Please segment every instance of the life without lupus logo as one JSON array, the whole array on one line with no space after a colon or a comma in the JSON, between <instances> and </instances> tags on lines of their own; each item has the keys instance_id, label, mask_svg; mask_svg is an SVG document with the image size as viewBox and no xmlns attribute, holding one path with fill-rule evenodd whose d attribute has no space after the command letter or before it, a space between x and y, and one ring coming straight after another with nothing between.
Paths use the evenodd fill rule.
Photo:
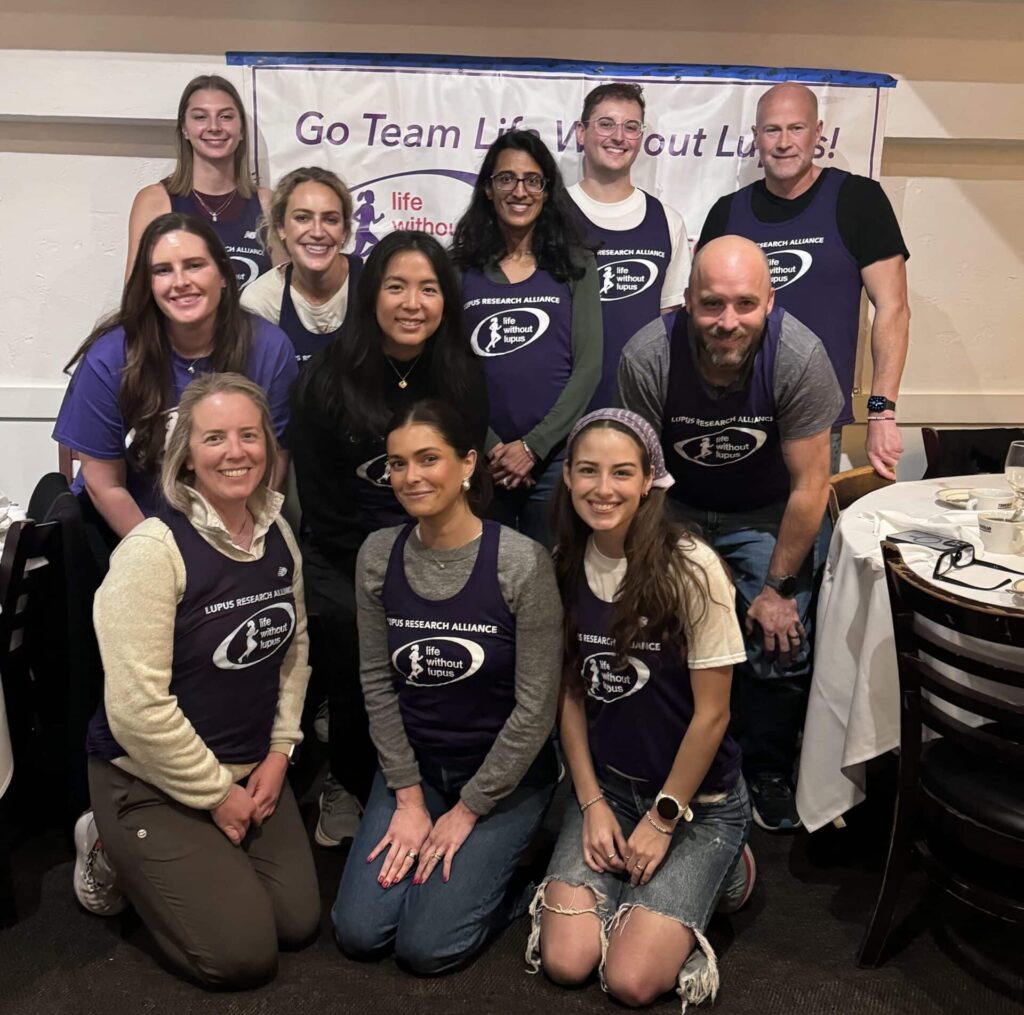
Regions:
<instances>
[{"instance_id":1,"label":"life without lupus logo","mask_svg":"<svg viewBox=\"0 0 1024 1015\"><path fill-rule=\"evenodd\" d=\"M276 603L262 608L245 619L222 641L213 654L213 662L218 668L231 670L247 668L272 656L291 637L295 624L294 607L289 603Z\"/></svg>"},{"instance_id":2,"label":"life without lupus logo","mask_svg":"<svg viewBox=\"0 0 1024 1015\"><path fill-rule=\"evenodd\" d=\"M794 283L807 274L813 263L813 255L806 250L795 247L784 249L765 249L770 272L771 284L776 291ZM821 237L806 242L822 242Z\"/></svg>"},{"instance_id":3,"label":"life without lupus logo","mask_svg":"<svg viewBox=\"0 0 1024 1015\"><path fill-rule=\"evenodd\" d=\"M407 684L424 687L440 686L466 679L478 671L485 659L484 648L472 640L452 637L431 637L416 640L401 647L392 654L392 662L396 670L405 676Z\"/></svg>"},{"instance_id":4,"label":"life without lupus logo","mask_svg":"<svg viewBox=\"0 0 1024 1015\"><path fill-rule=\"evenodd\" d=\"M471 333L471 345L477 355L488 357L500 356L515 352L538 340L549 329L550 317L545 311L528 307L506 308L482 320Z\"/></svg>"},{"instance_id":5,"label":"life without lupus logo","mask_svg":"<svg viewBox=\"0 0 1024 1015\"><path fill-rule=\"evenodd\" d=\"M766 442L767 435L764 430L741 427L729 427L709 435L700 435L673 444L674 449L681 457L704 466L714 467L732 464L753 454Z\"/></svg>"},{"instance_id":6,"label":"life without lupus logo","mask_svg":"<svg viewBox=\"0 0 1024 1015\"><path fill-rule=\"evenodd\" d=\"M390 487L390 467L385 453L371 459L357 467L356 472L357 477L376 486L385 487Z\"/></svg>"},{"instance_id":7,"label":"life without lupus logo","mask_svg":"<svg viewBox=\"0 0 1024 1015\"><path fill-rule=\"evenodd\" d=\"M601 302L610 302L629 298L643 292L651 287L658 278L659 269L656 263L644 258L630 258L617 260L603 265L598 269Z\"/></svg>"},{"instance_id":8,"label":"life without lupus logo","mask_svg":"<svg viewBox=\"0 0 1024 1015\"><path fill-rule=\"evenodd\" d=\"M620 669L615 668L615 652L599 652L586 657L582 664L582 675L587 684L588 694L591 698L608 703L619 701L639 691L650 679L650 669L640 660L632 656L628 656L626 666Z\"/></svg>"}]
</instances>

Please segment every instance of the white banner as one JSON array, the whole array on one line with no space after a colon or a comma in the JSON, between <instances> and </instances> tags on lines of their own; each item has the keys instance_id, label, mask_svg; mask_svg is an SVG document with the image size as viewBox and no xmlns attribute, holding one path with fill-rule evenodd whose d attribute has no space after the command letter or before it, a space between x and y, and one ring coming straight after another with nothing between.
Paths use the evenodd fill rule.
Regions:
<instances>
[{"instance_id":1,"label":"white banner","mask_svg":"<svg viewBox=\"0 0 1024 1015\"><path fill-rule=\"evenodd\" d=\"M515 128L534 130L554 153L568 185L580 178L581 158L574 131L586 93L601 82L616 80L642 83L647 104L643 150L633 169L634 182L681 212L693 241L715 199L762 176L750 129L759 96L772 84L787 80L803 81L817 93L824 127L816 155L820 163L876 178L880 167L887 92L896 82L889 75L803 69L599 64L426 56L228 54L228 62L248 66L248 96L257 136L256 171L261 184L270 187L287 171L305 165L325 166L338 173L354 192L354 251L364 256L386 231L396 228L422 229L447 242L465 206L486 149L502 132Z\"/></svg>"}]
</instances>

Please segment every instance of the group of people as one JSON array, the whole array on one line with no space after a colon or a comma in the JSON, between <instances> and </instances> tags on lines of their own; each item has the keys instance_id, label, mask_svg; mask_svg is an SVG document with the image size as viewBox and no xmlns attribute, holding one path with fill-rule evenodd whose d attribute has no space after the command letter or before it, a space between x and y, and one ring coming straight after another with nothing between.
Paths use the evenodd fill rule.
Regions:
<instances>
[{"instance_id":1,"label":"group of people","mask_svg":"<svg viewBox=\"0 0 1024 1015\"><path fill-rule=\"evenodd\" d=\"M94 913L135 907L172 965L204 986L251 987L275 975L279 947L302 947L318 930L319 896L312 854L286 774L299 744L310 666L327 699L329 767L314 838L325 847L353 839L331 916L340 949L359 959L391 953L422 975L457 969L517 915L532 914L527 962L560 984L579 984L595 973L619 1000L640 1006L675 988L686 1004L715 996L719 969L705 932L713 911L743 905L754 882L748 828L794 829L793 772L810 669L811 606L823 539L827 486L849 411L862 287L875 307L867 451L874 468L888 474L902 451L893 413L907 342L905 247L878 184L812 162L822 127L813 93L801 85L779 84L760 98L755 135L766 178L713 206L692 263L682 216L630 182L644 132L644 96L636 84L605 83L587 95L577 129L584 175L568 189L548 148L530 131L506 132L487 151L449 252L424 232L388 232L363 259L347 252L354 201L341 179L323 167L293 169L268 193L249 182L243 105L229 81L210 75L190 82L178 107L176 171L134 199L123 302L83 343L53 435L82 459L75 485L105 577L94 607L105 689L87 740L92 808L76 824L76 895ZM565 768L574 793L541 885L529 892L523 866ZM763 247L793 233L822 235L805 277L775 292ZM641 291L616 292L614 263L640 251L657 269ZM282 514L290 475L301 516L295 535Z\"/></svg>"}]
</instances>

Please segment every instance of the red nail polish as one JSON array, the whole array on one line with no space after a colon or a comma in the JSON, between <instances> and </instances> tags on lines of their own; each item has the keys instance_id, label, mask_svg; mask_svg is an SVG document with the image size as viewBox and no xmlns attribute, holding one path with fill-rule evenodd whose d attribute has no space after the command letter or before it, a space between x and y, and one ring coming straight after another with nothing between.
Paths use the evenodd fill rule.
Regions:
<instances>
[{"instance_id":1,"label":"red nail polish","mask_svg":"<svg viewBox=\"0 0 1024 1015\"><path fill-rule=\"evenodd\" d=\"M443 881L446 885L448 883L449 879L449 877L447 876L443 876Z\"/></svg>"},{"instance_id":2,"label":"red nail polish","mask_svg":"<svg viewBox=\"0 0 1024 1015\"><path fill-rule=\"evenodd\" d=\"M418 877L414 877L412 881L412 885L417 885L421 884L421 880Z\"/></svg>"},{"instance_id":3,"label":"red nail polish","mask_svg":"<svg viewBox=\"0 0 1024 1015\"><path fill-rule=\"evenodd\" d=\"M386 890L390 887L391 883L390 881L384 881L383 886Z\"/></svg>"}]
</instances>

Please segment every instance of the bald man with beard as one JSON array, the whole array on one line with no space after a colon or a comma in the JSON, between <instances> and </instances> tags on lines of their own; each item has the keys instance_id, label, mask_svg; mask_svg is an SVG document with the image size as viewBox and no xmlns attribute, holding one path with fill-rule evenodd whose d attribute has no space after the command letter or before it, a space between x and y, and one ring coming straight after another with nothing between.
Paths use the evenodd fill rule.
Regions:
<instances>
[{"instance_id":1,"label":"bald man with beard","mask_svg":"<svg viewBox=\"0 0 1024 1015\"><path fill-rule=\"evenodd\" d=\"M650 322L624 348L618 376L618 404L642 414L660 434L667 466L676 481L668 494L679 516L697 528L730 565L737 592L737 609L746 631L748 661L734 669L734 711L756 823L772 831L798 828L792 778L811 670L812 593L824 558L822 532L828 490L831 426L844 401L823 343L800 322L776 305L765 255L756 244L738 236L726 236L707 243L694 259L683 311Z\"/></svg>"},{"instance_id":2,"label":"bald man with beard","mask_svg":"<svg viewBox=\"0 0 1024 1015\"><path fill-rule=\"evenodd\" d=\"M866 455L878 474L891 479L904 446L896 422L896 403L908 347L910 318L905 262L909 255L889 199L876 181L835 168L820 168L813 158L823 132L815 93L800 83L782 83L764 92L758 103L753 138L765 172L765 178L719 199L708 214L698 246L720 236L737 233L758 243L770 258L777 302L821 338L837 374L845 402L833 423L831 468L838 469L842 426L853 422L852 403L862 288L875 310L871 327L872 377L868 407Z\"/></svg>"}]
</instances>

